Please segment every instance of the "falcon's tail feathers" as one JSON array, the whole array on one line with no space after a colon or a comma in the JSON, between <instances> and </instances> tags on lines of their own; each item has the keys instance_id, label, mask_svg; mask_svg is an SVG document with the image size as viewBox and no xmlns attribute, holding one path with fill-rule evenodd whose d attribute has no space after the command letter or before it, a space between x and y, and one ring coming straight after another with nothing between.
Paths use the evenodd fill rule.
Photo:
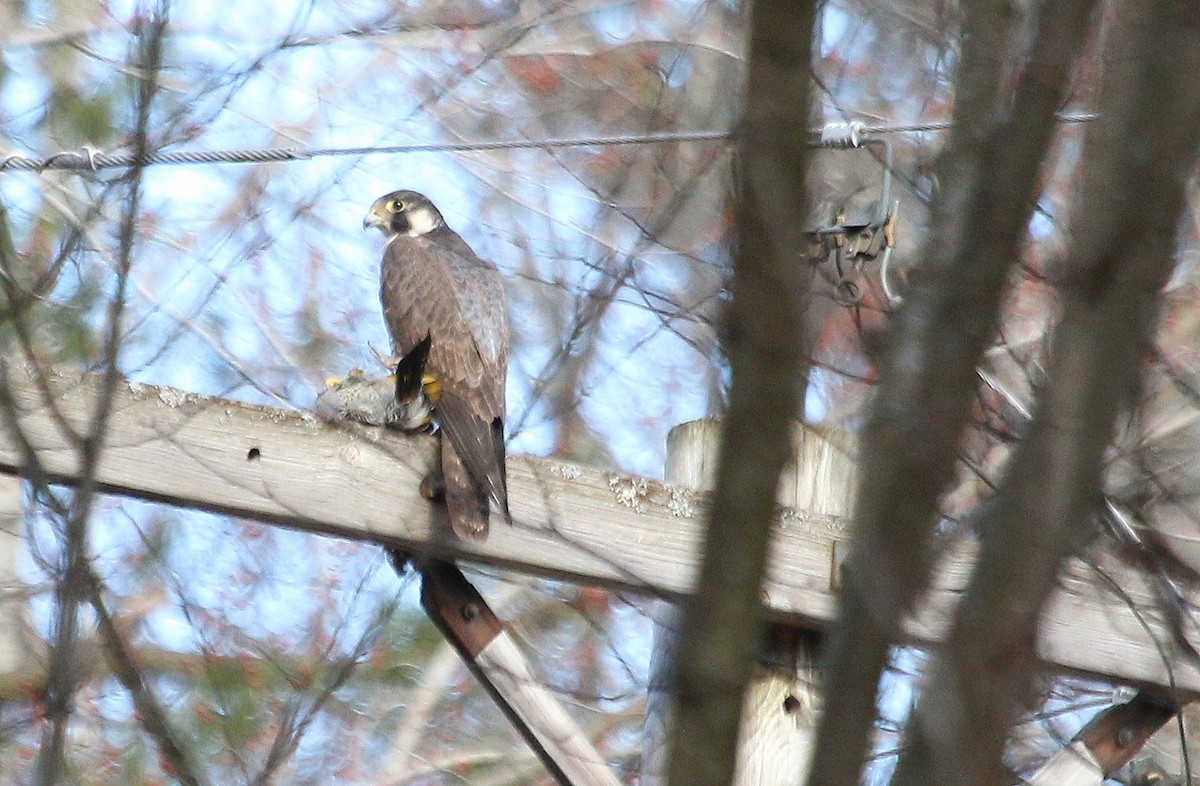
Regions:
<instances>
[{"instance_id":1,"label":"falcon's tail feathers","mask_svg":"<svg viewBox=\"0 0 1200 786\"><path fill-rule=\"evenodd\" d=\"M507 499L507 485L506 458L503 421L498 417L492 420L491 428L494 453L494 465L498 470L498 489L488 489L498 503L507 523L511 525L513 522Z\"/></svg>"},{"instance_id":2,"label":"falcon's tail feathers","mask_svg":"<svg viewBox=\"0 0 1200 786\"><path fill-rule=\"evenodd\" d=\"M488 494L472 478L468 467L452 442L443 437L441 448L441 458L445 499L450 525L455 534L464 541L482 542L486 540L489 528L490 507Z\"/></svg>"},{"instance_id":3,"label":"falcon's tail feathers","mask_svg":"<svg viewBox=\"0 0 1200 786\"><path fill-rule=\"evenodd\" d=\"M500 418L496 418L490 423L477 416L461 399L444 391L438 403L439 417L444 436L453 446L473 481L476 489L487 499L494 500L511 523L507 500L505 457L505 449L503 437L503 424Z\"/></svg>"}]
</instances>

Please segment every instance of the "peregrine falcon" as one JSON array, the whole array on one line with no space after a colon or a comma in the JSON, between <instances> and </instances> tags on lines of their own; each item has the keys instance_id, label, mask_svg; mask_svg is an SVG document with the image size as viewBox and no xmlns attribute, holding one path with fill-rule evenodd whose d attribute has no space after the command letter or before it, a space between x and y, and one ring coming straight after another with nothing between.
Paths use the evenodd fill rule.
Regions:
<instances>
[{"instance_id":1,"label":"peregrine falcon","mask_svg":"<svg viewBox=\"0 0 1200 786\"><path fill-rule=\"evenodd\" d=\"M496 266L479 258L458 234L448 227L439 211L427 197L413 191L399 190L375 200L362 225L380 229L387 239L381 266L381 297L383 312L396 354L408 355L426 336L431 342L425 370L441 387L434 410L440 436L440 478L431 478L428 486L443 489L451 528L463 540L483 541L487 535L492 501L511 522L507 501L504 439L505 383L510 340L505 290Z\"/></svg>"}]
</instances>

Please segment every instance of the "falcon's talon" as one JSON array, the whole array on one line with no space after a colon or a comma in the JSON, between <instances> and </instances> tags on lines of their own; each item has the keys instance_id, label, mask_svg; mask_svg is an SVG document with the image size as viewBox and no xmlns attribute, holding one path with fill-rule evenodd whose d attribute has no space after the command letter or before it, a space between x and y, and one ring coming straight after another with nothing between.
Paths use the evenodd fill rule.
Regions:
<instances>
[{"instance_id":1,"label":"falcon's talon","mask_svg":"<svg viewBox=\"0 0 1200 786\"><path fill-rule=\"evenodd\" d=\"M389 547L385 547L385 552L396 573L402 576L406 574L409 568L413 563L412 555L408 552L397 548Z\"/></svg>"},{"instance_id":2,"label":"falcon's talon","mask_svg":"<svg viewBox=\"0 0 1200 786\"><path fill-rule=\"evenodd\" d=\"M424 477L419 486L419 491L422 497L431 501L437 502L441 502L445 500L445 486L442 478L434 474L431 474Z\"/></svg>"}]
</instances>

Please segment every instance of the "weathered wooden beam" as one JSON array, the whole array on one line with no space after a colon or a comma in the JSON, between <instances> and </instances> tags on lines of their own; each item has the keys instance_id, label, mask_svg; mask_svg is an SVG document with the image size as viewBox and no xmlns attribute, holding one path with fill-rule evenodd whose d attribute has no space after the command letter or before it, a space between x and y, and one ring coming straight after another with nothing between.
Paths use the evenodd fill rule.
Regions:
<instances>
[{"instance_id":1,"label":"weathered wooden beam","mask_svg":"<svg viewBox=\"0 0 1200 786\"><path fill-rule=\"evenodd\" d=\"M104 491L282 524L297 529L385 543L413 552L477 562L586 584L671 596L685 595L694 580L706 496L639 477L525 456L510 456L508 467L513 526L496 525L486 544L468 544L441 537L440 511L419 495L418 485L434 457L431 438L320 422L310 415L186 393L180 390L127 383L118 387L109 437L96 476ZM1082 562L1071 563L1043 624L1040 654L1053 667L1146 686L1167 687L1171 670L1177 688L1200 695L1200 669L1182 657L1161 658L1172 647L1145 577L1101 554L1097 562L1136 605L1136 614ZM836 566L849 523L841 517L784 508L780 514L764 599L781 616L817 624L832 617ZM73 443L64 436L24 365L8 364L7 378L22 436L33 446L42 469L58 482L77 481L79 462ZM944 558L937 587L909 628L916 642L938 640L974 558L966 545ZM88 416L99 385L93 377L59 370L47 376L57 409L77 428ZM29 474L19 440L0 416L0 473Z\"/></svg>"}]
</instances>

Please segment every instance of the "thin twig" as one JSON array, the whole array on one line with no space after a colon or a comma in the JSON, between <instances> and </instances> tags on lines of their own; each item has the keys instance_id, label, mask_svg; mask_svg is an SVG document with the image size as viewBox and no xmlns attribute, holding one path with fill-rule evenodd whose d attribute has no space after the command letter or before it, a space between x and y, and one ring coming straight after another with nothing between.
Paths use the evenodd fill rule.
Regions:
<instances>
[{"instance_id":1,"label":"thin twig","mask_svg":"<svg viewBox=\"0 0 1200 786\"><path fill-rule=\"evenodd\" d=\"M110 612L103 600L100 579L85 561L86 580L83 585L89 602L97 616L98 626L107 660L114 674L131 696L141 726L156 744L164 762L169 768L169 774L180 782L189 786L201 786L195 770L170 727L166 714L146 683Z\"/></svg>"}]
</instances>

